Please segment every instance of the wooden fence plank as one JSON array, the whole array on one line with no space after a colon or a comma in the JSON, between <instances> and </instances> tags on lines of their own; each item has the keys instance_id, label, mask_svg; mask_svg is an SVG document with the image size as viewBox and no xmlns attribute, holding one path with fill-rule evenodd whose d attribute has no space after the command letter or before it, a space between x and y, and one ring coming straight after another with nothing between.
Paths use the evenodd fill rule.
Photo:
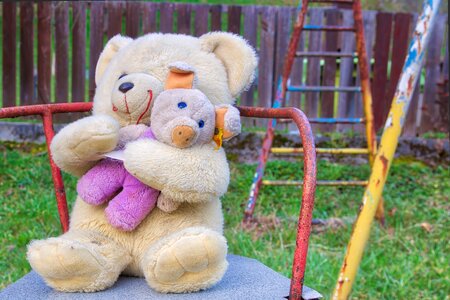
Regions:
<instances>
[{"instance_id":1,"label":"wooden fence plank","mask_svg":"<svg viewBox=\"0 0 450 300\"><path fill-rule=\"evenodd\" d=\"M440 73L440 58L446 23L444 15L440 15L436 21L430 37L425 65L425 82L422 106L421 108L422 112L421 122L419 128L419 134L434 130L436 124L438 121L439 112L436 101L437 93L437 82L439 81Z\"/></svg>"},{"instance_id":2,"label":"wooden fence plank","mask_svg":"<svg viewBox=\"0 0 450 300\"><path fill-rule=\"evenodd\" d=\"M336 82L336 73L337 65L336 58L325 58L324 62L325 61L323 73L323 86L335 86ZM333 118L334 114L334 106L335 92L323 92L321 99L321 111L320 116L323 118ZM325 33L325 51L330 52L336 52L339 50L338 39L338 33L330 31ZM325 12L327 26L339 26L341 13L336 9L331 9ZM335 131L336 126L329 124L323 124L319 126L320 130L325 131Z\"/></svg>"},{"instance_id":3,"label":"wooden fence plank","mask_svg":"<svg viewBox=\"0 0 450 300\"><path fill-rule=\"evenodd\" d=\"M85 85L86 77L85 73L86 63L86 53L85 49L86 45L86 2L72 2L73 23L72 36L73 40L72 49L72 101L84 101L85 97Z\"/></svg>"},{"instance_id":4,"label":"wooden fence plank","mask_svg":"<svg viewBox=\"0 0 450 300\"><path fill-rule=\"evenodd\" d=\"M211 31L221 31L222 29L221 16L222 18L222 6L220 5L214 5L210 7L211 17Z\"/></svg>"},{"instance_id":5,"label":"wooden fence plank","mask_svg":"<svg viewBox=\"0 0 450 300\"><path fill-rule=\"evenodd\" d=\"M34 48L34 23L33 25L34 14L33 3L27 2L21 2L20 7L20 105L29 105L34 103L34 64L33 51L29 50Z\"/></svg>"},{"instance_id":6,"label":"wooden fence plank","mask_svg":"<svg viewBox=\"0 0 450 300\"><path fill-rule=\"evenodd\" d=\"M320 85L320 73L321 69L320 64L320 58L310 57L308 59L307 71L306 86L316 86ZM305 104L305 111L308 117L311 118L318 117L318 108L319 94L315 92L306 92L305 95L306 99ZM318 31L311 31L309 34L309 39L308 52L320 52L322 49L322 32ZM324 13L324 10L320 8L310 9L310 20L309 24L316 25L322 25Z\"/></svg>"},{"instance_id":7,"label":"wooden fence plank","mask_svg":"<svg viewBox=\"0 0 450 300\"><path fill-rule=\"evenodd\" d=\"M51 26L52 4L51 2L40 2L38 5L38 36L37 34L38 43L38 103L51 103Z\"/></svg>"},{"instance_id":8,"label":"wooden fence plank","mask_svg":"<svg viewBox=\"0 0 450 300\"><path fill-rule=\"evenodd\" d=\"M356 100L355 93L340 93L339 95L337 117L341 118L356 117L355 110ZM340 59L340 71L339 86L354 86L355 84L353 78L354 66L354 62L353 58L344 58L346 57ZM341 32L341 51L344 53L351 53L355 52L356 38L355 33L351 32ZM354 25L353 18L353 10L342 10L342 26L346 27L350 27ZM337 124L337 131L344 131L348 130L353 126L345 124Z\"/></svg>"},{"instance_id":9,"label":"wooden fence plank","mask_svg":"<svg viewBox=\"0 0 450 300\"><path fill-rule=\"evenodd\" d=\"M386 95L388 64L390 48L393 16L391 13L386 13L382 12L382 13L377 14L377 25L376 30L375 51L374 56L375 60L374 71L374 76L372 86L374 120L375 130L379 129L384 125L390 106L390 101L385 97Z\"/></svg>"},{"instance_id":10,"label":"wooden fence plank","mask_svg":"<svg viewBox=\"0 0 450 300\"><path fill-rule=\"evenodd\" d=\"M271 107L272 103L272 86L274 82L274 65L275 43L276 8L272 7L263 7L261 13L261 42L259 54L258 84L258 106L265 107ZM265 120L258 120L256 123L260 126L266 125L267 121Z\"/></svg>"},{"instance_id":11,"label":"wooden fence plank","mask_svg":"<svg viewBox=\"0 0 450 300\"><path fill-rule=\"evenodd\" d=\"M250 45L257 49L257 34L258 16L258 12L255 6L245 6L242 8L242 12L244 15L244 22L243 35ZM254 106L254 96L256 88L255 89L255 84L252 84L249 90L243 93L240 98L240 105L249 106ZM243 118L243 124L248 127L254 126L255 120L254 118Z\"/></svg>"},{"instance_id":12,"label":"wooden fence plank","mask_svg":"<svg viewBox=\"0 0 450 300\"><path fill-rule=\"evenodd\" d=\"M229 6L228 9L228 32L231 32L239 35L240 34L241 14L241 6Z\"/></svg>"},{"instance_id":13,"label":"wooden fence plank","mask_svg":"<svg viewBox=\"0 0 450 300\"><path fill-rule=\"evenodd\" d=\"M16 43L17 45L16 36L16 15L17 11L15 2L4 2L2 6L3 12L3 86L3 107L15 106L16 96Z\"/></svg>"},{"instance_id":14,"label":"wooden fence plank","mask_svg":"<svg viewBox=\"0 0 450 300\"><path fill-rule=\"evenodd\" d=\"M129 36L133 38L136 38L139 34L139 29L141 12L142 12L141 6L142 2L128 1L126 3L126 32L127 36Z\"/></svg>"},{"instance_id":15,"label":"wooden fence plank","mask_svg":"<svg viewBox=\"0 0 450 300\"><path fill-rule=\"evenodd\" d=\"M447 26L447 34L443 35L446 37L446 42L444 42L445 48L442 70L438 84L438 88L436 100L438 112L439 112L439 119L436 129L442 132L448 132L449 121L450 117L449 110L450 109L449 104L450 103L449 98L449 62L448 39L448 25ZM446 24L448 24L448 16L447 15L447 20Z\"/></svg>"},{"instance_id":16,"label":"wooden fence plank","mask_svg":"<svg viewBox=\"0 0 450 300\"><path fill-rule=\"evenodd\" d=\"M172 33L173 31L173 19L174 7L175 7L173 3L172 3L165 2L160 4L160 31L163 33Z\"/></svg>"},{"instance_id":17,"label":"wooden fence plank","mask_svg":"<svg viewBox=\"0 0 450 300\"><path fill-rule=\"evenodd\" d=\"M277 10L276 38L275 55L275 71L274 80L273 93L275 96L282 72L284 62L290 38L291 10L289 7L278 7Z\"/></svg>"},{"instance_id":18,"label":"wooden fence plank","mask_svg":"<svg viewBox=\"0 0 450 300\"><path fill-rule=\"evenodd\" d=\"M177 4L177 32L181 34L187 34L187 35L191 34L191 14L192 8L191 4L190 4L181 3Z\"/></svg>"},{"instance_id":19,"label":"wooden fence plank","mask_svg":"<svg viewBox=\"0 0 450 300\"><path fill-rule=\"evenodd\" d=\"M206 5L202 4L200 5L196 5L195 8L195 18L194 22L195 22L194 26L195 36L199 37L200 36L208 32L208 25L209 9L210 9L209 5Z\"/></svg>"},{"instance_id":20,"label":"wooden fence plank","mask_svg":"<svg viewBox=\"0 0 450 300\"><path fill-rule=\"evenodd\" d=\"M396 90L398 81L404 64L408 48L409 39L410 35L409 35L412 16L411 14L403 13L396 13L394 18L393 44L392 48L391 69L389 82L387 92L385 97L389 104L392 102L393 97Z\"/></svg>"},{"instance_id":21,"label":"wooden fence plank","mask_svg":"<svg viewBox=\"0 0 450 300\"><path fill-rule=\"evenodd\" d=\"M403 136L407 137L411 137L416 136L417 131L418 111L420 92L420 85L418 82L414 91L409 107L403 128L402 135Z\"/></svg>"},{"instance_id":22,"label":"wooden fence plank","mask_svg":"<svg viewBox=\"0 0 450 300\"><path fill-rule=\"evenodd\" d=\"M304 61L304 57L299 57L294 60L293 67L291 72L290 81L291 85L298 86L303 84L303 79ZM304 104L302 108L302 99L304 99L304 93L288 93L289 101L290 105L294 107L300 108L304 110L305 106ZM303 52L305 47L305 36L308 34L305 32L300 35L299 43L297 47L297 51ZM297 16L297 12L296 8L290 8L290 20L292 25L295 21ZM294 123L289 123L288 129L294 131L298 131L298 126ZM287 38L290 39L290 33Z\"/></svg>"},{"instance_id":23,"label":"wooden fence plank","mask_svg":"<svg viewBox=\"0 0 450 300\"><path fill-rule=\"evenodd\" d=\"M156 13L158 9L159 5L159 3L155 3L151 2L153 3L143 3L143 8L142 6L143 12L143 33L145 34L155 32L157 31L156 20Z\"/></svg>"},{"instance_id":24,"label":"wooden fence plank","mask_svg":"<svg viewBox=\"0 0 450 300\"><path fill-rule=\"evenodd\" d=\"M113 1L107 3L107 12L108 16L107 21L107 33L108 39L109 39L118 34L121 34L122 30L122 26L123 4L121 1Z\"/></svg>"},{"instance_id":25,"label":"wooden fence plank","mask_svg":"<svg viewBox=\"0 0 450 300\"><path fill-rule=\"evenodd\" d=\"M91 3L90 26L90 49L89 88L89 99L92 100L95 93L95 89L96 85L95 80L95 71L97 62L100 54L103 48L103 23L104 13L103 15L104 2L95 2L95 1Z\"/></svg>"},{"instance_id":26,"label":"wooden fence plank","mask_svg":"<svg viewBox=\"0 0 450 300\"><path fill-rule=\"evenodd\" d=\"M68 58L69 36L68 2L59 2L55 4L55 77L56 81L55 102L68 102Z\"/></svg>"}]
</instances>

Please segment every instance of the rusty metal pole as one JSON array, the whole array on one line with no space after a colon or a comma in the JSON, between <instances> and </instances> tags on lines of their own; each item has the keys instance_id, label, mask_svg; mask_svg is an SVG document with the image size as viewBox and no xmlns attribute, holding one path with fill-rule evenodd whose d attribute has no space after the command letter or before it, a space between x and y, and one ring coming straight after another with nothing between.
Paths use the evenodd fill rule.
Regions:
<instances>
[{"instance_id":1,"label":"rusty metal pole","mask_svg":"<svg viewBox=\"0 0 450 300\"><path fill-rule=\"evenodd\" d=\"M374 160L372 171L369 182L364 194L362 208L354 226L353 232L347 248L346 254L332 298L335 299L346 299L349 297L352 285L354 283L356 275L370 232L370 228L374 218L388 174L389 169L392 162L404 122L416 83L420 76L420 71L426 47L428 43L430 33L434 24L440 3L440 0L428 0L424 2L423 11L418 20L403 69L385 126L381 139L380 145Z\"/></svg>"},{"instance_id":2,"label":"rusty metal pole","mask_svg":"<svg viewBox=\"0 0 450 300\"><path fill-rule=\"evenodd\" d=\"M373 100L371 91L370 76L370 63L368 60L364 36L364 27L361 2L360 0L354 0L353 5L354 21L356 37L356 50L359 55L358 61L361 86L364 109L367 143L369 163L372 168L377 148L377 142L374 124L373 105L372 106ZM385 218L384 215L384 202L382 198L378 205L376 217L384 227Z\"/></svg>"},{"instance_id":3,"label":"rusty metal pole","mask_svg":"<svg viewBox=\"0 0 450 300\"><path fill-rule=\"evenodd\" d=\"M69 216L65 191L61 171L56 165L52 158L50 146L52 140L54 136L53 122L52 118L53 114L58 113L81 112L86 112L92 110L92 103L85 103L81 102L77 103L68 103L48 104L0 108L0 119L5 118L13 118L23 116L40 115L42 118L48 153L49 160L57 203L58 211L63 232L67 232L69 228Z\"/></svg>"},{"instance_id":4,"label":"rusty metal pole","mask_svg":"<svg viewBox=\"0 0 450 300\"><path fill-rule=\"evenodd\" d=\"M308 248L309 238L311 229L312 217L316 185L316 154L315 150L314 139L311 128L307 118L302 111L296 108L266 108L244 107L238 107L242 116L248 117L269 118L288 118L293 119L299 129L303 145L304 153L304 175L302 199L300 212L298 222L297 233L292 272L289 300L301 300L302 291Z\"/></svg>"}]
</instances>

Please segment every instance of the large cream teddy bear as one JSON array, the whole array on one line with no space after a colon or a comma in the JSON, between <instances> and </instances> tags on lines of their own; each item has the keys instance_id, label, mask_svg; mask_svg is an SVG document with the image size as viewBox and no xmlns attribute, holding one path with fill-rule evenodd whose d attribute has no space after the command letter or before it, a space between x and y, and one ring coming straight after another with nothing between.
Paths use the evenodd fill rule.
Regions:
<instances>
[{"instance_id":1,"label":"large cream teddy bear","mask_svg":"<svg viewBox=\"0 0 450 300\"><path fill-rule=\"evenodd\" d=\"M169 214L156 207L134 231L128 232L113 228L106 219L103 205L97 206L89 205L78 196L72 211L69 231L61 236L32 242L29 246L27 255L32 268L43 277L47 284L60 291L75 292L79 291L90 292L102 290L112 286L120 274L144 277L150 286L160 292L193 292L210 287L221 279L227 267L226 255L227 247L223 232L223 220L220 198L226 191L229 181L228 165L223 149L215 150L215 143L179 149L149 140L137 140L127 144L124 154L124 164L127 170L145 184L158 188L163 196L173 199L181 204L175 211ZM134 40L120 36L113 37L106 45L97 63L96 78L97 87L94 99L93 115L69 124L56 135L51 145L55 162L65 171L77 176L82 175L118 145L120 128L135 124L149 124L152 99L156 98L163 89L163 85L168 73L168 66L175 61L183 61L195 68L197 77L196 88L203 92L213 104L232 104L237 96L252 83L256 66L255 52L241 37L227 33L215 32L196 38L184 35L164 34L150 34Z\"/></svg>"}]
</instances>

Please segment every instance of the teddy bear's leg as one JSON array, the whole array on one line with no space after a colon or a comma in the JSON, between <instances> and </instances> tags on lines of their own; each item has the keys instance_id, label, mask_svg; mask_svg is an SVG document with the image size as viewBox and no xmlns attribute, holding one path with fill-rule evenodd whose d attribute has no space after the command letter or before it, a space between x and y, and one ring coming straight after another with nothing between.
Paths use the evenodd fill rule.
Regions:
<instances>
[{"instance_id":1,"label":"teddy bear's leg","mask_svg":"<svg viewBox=\"0 0 450 300\"><path fill-rule=\"evenodd\" d=\"M227 246L225 238L219 233L203 227L191 227L175 233L159 241L148 249L141 263L144 274L149 285L156 290L163 293L175 293L192 292L208 288L218 282L222 277L227 269L228 263L226 260Z\"/></svg>"},{"instance_id":2,"label":"teddy bear's leg","mask_svg":"<svg viewBox=\"0 0 450 300\"><path fill-rule=\"evenodd\" d=\"M112 286L117 279L119 275L131 260L130 254L122 247L110 239L97 232L86 230L81 230L73 229L59 237L42 240L33 241L28 247L27 257L30 264L35 271L40 274L48 285L57 290L67 292L92 292L102 290Z\"/></svg>"},{"instance_id":3,"label":"teddy bear's leg","mask_svg":"<svg viewBox=\"0 0 450 300\"><path fill-rule=\"evenodd\" d=\"M126 171L122 162L110 159L105 159L101 161L80 178L77 184L77 191L80 197L86 202L93 205L99 205L104 203L121 189Z\"/></svg>"},{"instance_id":4,"label":"teddy bear's leg","mask_svg":"<svg viewBox=\"0 0 450 300\"><path fill-rule=\"evenodd\" d=\"M117 228L127 231L134 230L155 206L159 193L159 191L145 185L130 174L126 174L122 191L114 198L110 201L105 211L107 217L110 224Z\"/></svg>"}]
</instances>

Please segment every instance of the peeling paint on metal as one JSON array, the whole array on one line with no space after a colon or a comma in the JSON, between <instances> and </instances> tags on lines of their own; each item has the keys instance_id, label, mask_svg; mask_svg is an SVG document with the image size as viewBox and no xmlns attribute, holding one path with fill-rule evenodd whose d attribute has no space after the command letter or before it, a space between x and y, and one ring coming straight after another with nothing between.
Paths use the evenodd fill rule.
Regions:
<instances>
[{"instance_id":1,"label":"peeling paint on metal","mask_svg":"<svg viewBox=\"0 0 450 300\"><path fill-rule=\"evenodd\" d=\"M369 237L371 224L374 218L388 174L389 168L395 153L405 116L407 112L422 63L429 38L429 34L433 27L440 4L439 0L430 0L424 3L423 13L419 18L402 72L391 107L388 120L381 138L380 146L374 161L371 176L363 198L363 208L354 225L354 229L346 253L345 259L333 295L333 299L348 299L350 294L352 285L362 257L365 246ZM342 282L341 278L347 278L350 280Z\"/></svg>"}]
</instances>

